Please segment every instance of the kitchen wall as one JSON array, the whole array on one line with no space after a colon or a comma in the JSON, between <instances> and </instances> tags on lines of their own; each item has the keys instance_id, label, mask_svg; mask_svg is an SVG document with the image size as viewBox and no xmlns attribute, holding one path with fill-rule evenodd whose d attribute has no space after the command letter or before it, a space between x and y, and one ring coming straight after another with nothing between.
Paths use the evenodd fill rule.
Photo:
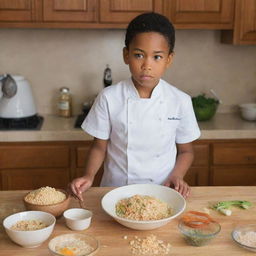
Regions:
<instances>
[{"instance_id":1,"label":"kitchen wall","mask_svg":"<svg viewBox=\"0 0 256 256\"><path fill-rule=\"evenodd\" d=\"M102 82L104 66L108 63L112 70L114 83L129 77L129 71L122 59L122 50L124 43L124 30L80 30L40 29L0 29L0 73L22 74L30 81L37 104L38 112L42 114L55 114L59 87L68 86L73 94L74 106L74 114L80 113L83 102L92 99L103 87ZM173 64L164 76L165 80L193 96L203 92L208 93L212 87L223 101L218 112L231 112L236 110L237 104L245 102L256 102L256 46L237 46L220 44L220 31L200 30L177 30L176 35L175 57Z\"/></svg>"}]
</instances>

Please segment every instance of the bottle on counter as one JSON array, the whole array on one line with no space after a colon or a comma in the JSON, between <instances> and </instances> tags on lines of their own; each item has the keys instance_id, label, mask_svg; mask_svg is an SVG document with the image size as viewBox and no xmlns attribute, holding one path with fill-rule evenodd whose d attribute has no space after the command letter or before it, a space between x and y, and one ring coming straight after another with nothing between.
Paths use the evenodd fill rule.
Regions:
<instances>
[{"instance_id":1,"label":"bottle on counter","mask_svg":"<svg viewBox=\"0 0 256 256\"><path fill-rule=\"evenodd\" d=\"M72 99L69 88L65 87L61 87L63 88L60 88L60 93L58 103L58 112L59 116L64 117L71 117L72 115Z\"/></svg>"},{"instance_id":2,"label":"bottle on counter","mask_svg":"<svg viewBox=\"0 0 256 256\"><path fill-rule=\"evenodd\" d=\"M112 84L112 80L111 69L110 69L108 64L107 64L105 69L104 71L104 75L103 79L104 87L110 86Z\"/></svg>"}]
</instances>

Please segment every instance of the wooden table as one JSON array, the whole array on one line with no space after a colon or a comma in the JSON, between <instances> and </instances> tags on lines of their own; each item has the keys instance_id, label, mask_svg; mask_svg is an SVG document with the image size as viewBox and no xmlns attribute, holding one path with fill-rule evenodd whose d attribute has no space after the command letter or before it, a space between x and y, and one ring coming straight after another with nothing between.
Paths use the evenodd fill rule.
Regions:
<instances>
[{"instance_id":1,"label":"wooden table","mask_svg":"<svg viewBox=\"0 0 256 256\"><path fill-rule=\"evenodd\" d=\"M101 198L112 188L97 188L95 187L86 192L84 196L87 208L93 211L92 225L89 229L79 232L94 236L100 241L101 245L100 249L97 255L102 256L121 256L132 255L130 249L129 241L133 239L137 236L142 238L150 234L154 234L166 243L169 242L172 246L172 256L183 256L187 255L196 256L205 256L228 255L253 255L253 253L239 247L233 242L230 233L237 224L256 223L256 210L255 206L248 210L233 208L233 212L231 216L225 216L211 210L209 214L221 224L222 229L218 236L208 245L201 247L194 247L186 244L177 227L179 217L173 220L165 226L155 230L149 231L138 231L129 229L117 223L102 210L101 205ZM202 211L208 206L209 202L223 200L249 200L256 206L256 187L193 187L191 195L187 201L187 206L186 210L195 210ZM65 226L63 217L58 219L54 230L48 241L44 242L41 246L34 249L25 249L13 243L6 234L1 223L0 237L0 256L50 256L47 246L50 239L60 234L76 232L70 230ZM28 191L0 191L0 200L1 204L0 215L1 222L7 216L14 212L24 211L24 207L22 201L22 197ZM73 198L70 207L79 207L78 202ZM129 236L125 240L123 236Z\"/></svg>"}]
</instances>

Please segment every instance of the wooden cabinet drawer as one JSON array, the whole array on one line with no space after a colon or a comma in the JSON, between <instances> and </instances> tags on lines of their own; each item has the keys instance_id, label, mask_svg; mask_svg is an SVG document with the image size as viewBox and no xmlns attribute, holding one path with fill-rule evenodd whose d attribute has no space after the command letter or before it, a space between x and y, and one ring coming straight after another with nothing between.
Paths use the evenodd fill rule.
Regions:
<instances>
[{"instance_id":1,"label":"wooden cabinet drawer","mask_svg":"<svg viewBox=\"0 0 256 256\"><path fill-rule=\"evenodd\" d=\"M85 167L86 162L88 153L89 152L90 144L83 146L77 148L76 153L76 166L79 167Z\"/></svg>"},{"instance_id":2,"label":"wooden cabinet drawer","mask_svg":"<svg viewBox=\"0 0 256 256\"><path fill-rule=\"evenodd\" d=\"M226 167L216 167L212 168L212 180L210 185L221 186L255 186L256 184L256 168L253 166L242 166L244 167L238 166L228 167L224 166Z\"/></svg>"},{"instance_id":3,"label":"wooden cabinet drawer","mask_svg":"<svg viewBox=\"0 0 256 256\"><path fill-rule=\"evenodd\" d=\"M34 2L34 0L15 0L17 1L11 0L0 0L0 21L9 21L13 22L14 21L23 22L32 21L34 17L35 13Z\"/></svg>"},{"instance_id":4,"label":"wooden cabinet drawer","mask_svg":"<svg viewBox=\"0 0 256 256\"><path fill-rule=\"evenodd\" d=\"M194 154L194 160L192 165L195 166L208 166L209 164L209 145L205 145L195 144L194 146L193 144Z\"/></svg>"},{"instance_id":5,"label":"wooden cabinet drawer","mask_svg":"<svg viewBox=\"0 0 256 256\"><path fill-rule=\"evenodd\" d=\"M188 171L184 179L190 186L207 186L208 184L208 175L209 171L208 167L191 167Z\"/></svg>"},{"instance_id":6,"label":"wooden cabinet drawer","mask_svg":"<svg viewBox=\"0 0 256 256\"><path fill-rule=\"evenodd\" d=\"M97 20L97 1L95 0L64 0L66 1L60 0L44 0L43 3L43 20L49 22L96 22Z\"/></svg>"},{"instance_id":7,"label":"wooden cabinet drawer","mask_svg":"<svg viewBox=\"0 0 256 256\"><path fill-rule=\"evenodd\" d=\"M217 143L213 145L213 164L216 165L234 165L239 164L256 164L256 143Z\"/></svg>"},{"instance_id":8,"label":"wooden cabinet drawer","mask_svg":"<svg viewBox=\"0 0 256 256\"><path fill-rule=\"evenodd\" d=\"M127 24L134 18L138 15L143 13L146 12L153 12L151 11L160 12L162 9L162 1L156 0L139 0L141 1L133 0L99 0L100 6L100 22L104 23L127 23Z\"/></svg>"},{"instance_id":9,"label":"wooden cabinet drawer","mask_svg":"<svg viewBox=\"0 0 256 256\"><path fill-rule=\"evenodd\" d=\"M37 168L58 167L68 167L70 161L69 146L32 145L26 145L16 146L10 145L12 146L0 146L0 164L1 162L0 168Z\"/></svg>"},{"instance_id":10,"label":"wooden cabinet drawer","mask_svg":"<svg viewBox=\"0 0 256 256\"><path fill-rule=\"evenodd\" d=\"M174 23L176 27L183 28L188 28L221 29L232 29L233 27L234 10L235 0L164 0L163 13Z\"/></svg>"},{"instance_id":11,"label":"wooden cabinet drawer","mask_svg":"<svg viewBox=\"0 0 256 256\"><path fill-rule=\"evenodd\" d=\"M40 187L46 186L50 186L56 188L61 188L65 189L69 181L69 169L54 168L54 169L48 168L50 169L13 169L1 170L0 173L2 185L2 190L20 190L18 189L27 190L37 189Z\"/></svg>"}]
</instances>

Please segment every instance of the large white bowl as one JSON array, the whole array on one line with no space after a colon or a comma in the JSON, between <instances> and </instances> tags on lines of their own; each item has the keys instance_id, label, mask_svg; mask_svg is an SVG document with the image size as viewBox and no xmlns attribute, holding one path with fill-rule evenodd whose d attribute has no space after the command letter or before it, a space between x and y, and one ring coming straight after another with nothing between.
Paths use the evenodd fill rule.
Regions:
<instances>
[{"instance_id":1,"label":"large white bowl","mask_svg":"<svg viewBox=\"0 0 256 256\"><path fill-rule=\"evenodd\" d=\"M28 248L32 248L40 246L43 242L47 240L51 234L55 225L56 219L53 215L45 212L39 211L23 211L25 212L21 212L13 214L5 218L3 222L3 225L10 239L14 242L24 247ZM44 223L48 225L47 227L42 229L31 231L20 231L12 230L11 227L19 221L23 221L21 220L40 220L44 222Z\"/></svg>"},{"instance_id":2,"label":"large white bowl","mask_svg":"<svg viewBox=\"0 0 256 256\"><path fill-rule=\"evenodd\" d=\"M168 187L159 185L151 184L135 184L121 187L114 189L106 194L102 199L101 204L104 211L112 217L119 223L127 227L138 230L150 230L158 228L165 225L170 221L175 218L183 212L186 206L186 202L182 195L173 189ZM173 215L167 218L159 220L143 221L139 221L122 218L116 215L116 211L115 207L117 202L122 199L130 197L137 194L152 196L161 200L167 203L173 210Z\"/></svg>"}]
</instances>

